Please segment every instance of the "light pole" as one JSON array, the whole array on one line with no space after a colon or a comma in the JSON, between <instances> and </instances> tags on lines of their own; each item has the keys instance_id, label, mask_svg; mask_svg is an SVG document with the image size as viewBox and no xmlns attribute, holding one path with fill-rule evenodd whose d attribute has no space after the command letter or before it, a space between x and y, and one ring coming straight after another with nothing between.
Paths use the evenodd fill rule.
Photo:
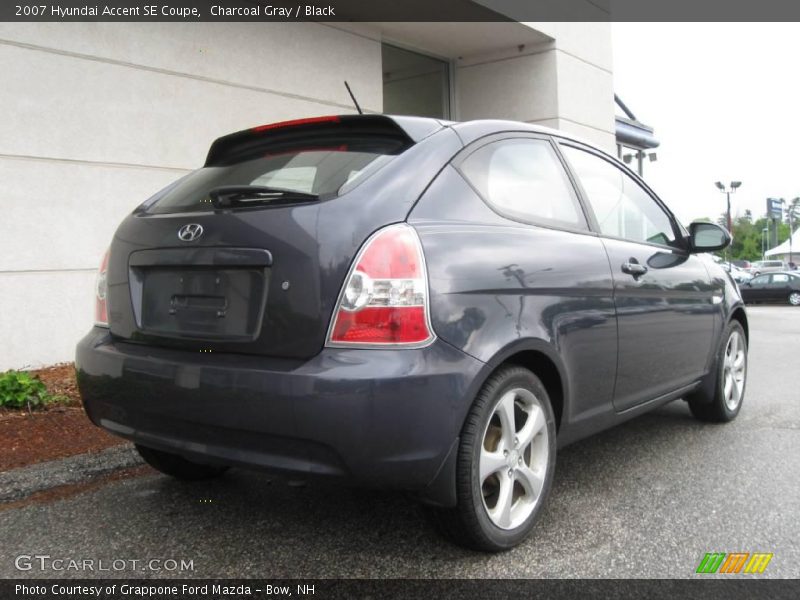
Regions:
<instances>
[{"instance_id":1,"label":"light pole","mask_svg":"<svg viewBox=\"0 0 800 600\"><path fill-rule=\"evenodd\" d=\"M726 221L728 230L732 237L732 222L731 213L730 194L734 192L741 185L741 181L731 181L728 189L726 186L719 181L714 184L721 192L726 194L727 205L726 212ZM725 248L726 262L729 257L729 248Z\"/></svg>"},{"instance_id":2,"label":"light pole","mask_svg":"<svg viewBox=\"0 0 800 600\"><path fill-rule=\"evenodd\" d=\"M766 227L762 229L762 234L761 238L762 244L762 261L765 260L765 250L766 252L765 237L768 235L769 231L768 227Z\"/></svg>"},{"instance_id":3,"label":"light pole","mask_svg":"<svg viewBox=\"0 0 800 600\"><path fill-rule=\"evenodd\" d=\"M793 222L795 215L794 213L800 208L800 197L796 197L788 203L788 207L786 210L788 218L789 224L789 265L792 269L794 264L793 259L793 247L792 249L793 241Z\"/></svg>"}]
</instances>

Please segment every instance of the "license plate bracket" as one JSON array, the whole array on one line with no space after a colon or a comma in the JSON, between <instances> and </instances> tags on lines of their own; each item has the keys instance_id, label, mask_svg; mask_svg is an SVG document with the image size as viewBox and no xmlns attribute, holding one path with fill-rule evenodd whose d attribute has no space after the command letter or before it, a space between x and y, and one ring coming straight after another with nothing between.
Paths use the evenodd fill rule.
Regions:
<instances>
[{"instance_id":1,"label":"license plate bracket","mask_svg":"<svg viewBox=\"0 0 800 600\"><path fill-rule=\"evenodd\" d=\"M158 266L135 267L136 278L140 283L140 328L145 333L169 337L227 341L252 341L259 335L266 299L268 269L255 267L230 267L202 266L180 267L171 266Z\"/></svg>"}]
</instances>

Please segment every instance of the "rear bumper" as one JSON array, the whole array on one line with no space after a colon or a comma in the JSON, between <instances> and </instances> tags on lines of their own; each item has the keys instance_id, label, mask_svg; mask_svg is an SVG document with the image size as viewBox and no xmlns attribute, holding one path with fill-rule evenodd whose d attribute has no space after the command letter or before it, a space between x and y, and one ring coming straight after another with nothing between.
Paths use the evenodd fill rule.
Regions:
<instances>
[{"instance_id":1,"label":"rear bumper","mask_svg":"<svg viewBox=\"0 0 800 600\"><path fill-rule=\"evenodd\" d=\"M113 341L107 330L95 327L78 345L75 355L79 386L86 411L95 424L137 443L208 462L257 467L299 474L339 477L360 485L420 491L435 503L447 504L448 474L454 463L458 435L485 365L442 341L420 350L389 350L326 349L309 361L292 361L254 356L191 353Z\"/></svg>"}]
</instances>

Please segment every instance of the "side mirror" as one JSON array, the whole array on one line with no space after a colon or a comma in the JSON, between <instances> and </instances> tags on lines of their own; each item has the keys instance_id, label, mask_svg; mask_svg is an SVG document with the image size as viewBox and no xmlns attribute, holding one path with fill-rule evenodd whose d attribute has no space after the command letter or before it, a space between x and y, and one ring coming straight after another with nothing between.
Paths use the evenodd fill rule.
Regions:
<instances>
[{"instance_id":1,"label":"side mirror","mask_svg":"<svg viewBox=\"0 0 800 600\"><path fill-rule=\"evenodd\" d=\"M689 240L690 244L690 251L694 253L701 253L718 251L724 249L730 244L732 239L730 234L727 230L720 226L712 223L704 222L695 222L690 224L689 229L690 236Z\"/></svg>"}]
</instances>

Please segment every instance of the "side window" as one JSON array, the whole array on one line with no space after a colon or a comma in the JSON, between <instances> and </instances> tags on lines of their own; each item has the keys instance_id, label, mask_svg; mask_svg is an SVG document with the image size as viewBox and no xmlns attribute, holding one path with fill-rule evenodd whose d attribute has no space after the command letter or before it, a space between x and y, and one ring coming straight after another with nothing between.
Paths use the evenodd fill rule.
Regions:
<instances>
[{"instance_id":1,"label":"side window","mask_svg":"<svg viewBox=\"0 0 800 600\"><path fill-rule=\"evenodd\" d=\"M513 138L486 144L468 156L460 166L460 171L488 203L501 213L511 218L527 222L538 222L576 229L589 229L575 192L563 166L549 142L545 140L528 138Z\"/></svg>"},{"instance_id":2,"label":"side window","mask_svg":"<svg viewBox=\"0 0 800 600\"><path fill-rule=\"evenodd\" d=\"M767 275L759 275L761 276L754 277L751 281L751 285L764 285L768 283L769 281L769 276Z\"/></svg>"},{"instance_id":3,"label":"side window","mask_svg":"<svg viewBox=\"0 0 800 600\"><path fill-rule=\"evenodd\" d=\"M627 239L633 241L669 245L674 243L676 239L671 220L668 215L634 179L613 164L590 153L570 146L563 145L562 149L578 177L594 212L602 234Z\"/></svg>"},{"instance_id":4,"label":"side window","mask_svg":"<svg viewBox=\"0 0 800 600\"><path fill-rule=\"evenodd\" d=\"M775 284L785 284L789 282L789 275L783 274L776 274L772 275L772 283Z\"/></svg>"}]
</instances>

